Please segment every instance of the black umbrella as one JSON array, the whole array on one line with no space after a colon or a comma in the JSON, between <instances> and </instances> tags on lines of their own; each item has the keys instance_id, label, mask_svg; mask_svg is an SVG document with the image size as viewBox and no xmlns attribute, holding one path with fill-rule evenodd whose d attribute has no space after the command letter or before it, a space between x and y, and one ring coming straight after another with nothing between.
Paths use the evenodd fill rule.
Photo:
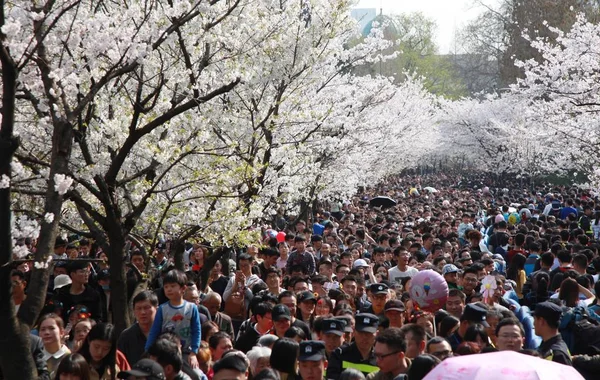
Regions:
<instances>
[{"instance_id":1,"label":"black umbrella","mask_svg":"<svg viewBox=\"0 0 600 380\"><path fill-rule=\"evenodd\" d=\"M372 198L369 202L369 206L371 207L375 207L388 208L393 207L397 205L397 202L391 198L386 196L378 196L374 198Z\"/></svg>"}]
</instances>

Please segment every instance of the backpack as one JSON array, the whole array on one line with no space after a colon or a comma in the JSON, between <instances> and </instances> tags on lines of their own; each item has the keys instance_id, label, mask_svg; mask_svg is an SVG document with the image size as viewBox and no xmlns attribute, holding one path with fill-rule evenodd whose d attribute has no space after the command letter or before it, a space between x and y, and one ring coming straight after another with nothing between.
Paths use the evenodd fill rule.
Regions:
<instances>
[{"instance_id":1,"label":"backpack","mask_svg":"<svg viewBox=\"0 0 600 380\"><path fill-rule=\"evenodd\" d=\"M562 337L569 349L571 355L595 355L600 354L600 324L597 320L590 316L586 308L581 306L570 308L566 308L563 313L559 326L559 331Z\"/></svg>"}]
</instances>

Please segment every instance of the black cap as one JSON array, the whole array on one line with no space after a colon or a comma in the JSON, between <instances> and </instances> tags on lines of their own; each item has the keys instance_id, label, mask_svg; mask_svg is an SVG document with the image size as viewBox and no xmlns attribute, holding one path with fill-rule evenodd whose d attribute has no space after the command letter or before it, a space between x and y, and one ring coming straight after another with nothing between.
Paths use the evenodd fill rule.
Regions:
<instances>
[{"instance_id":1,"label":"black cap","mask_svg":"<svg viewBox=\"0 0 600 380\"><path fill-rule=\"evenodd\" d=\"M380 294L388 294L389 288L386 284L382 283L372 283L369 288L371 292L373 295Z\"/></svg>"},{"instance_id":2,"label":"black cap","mask_svg":"<svg viewBox=\"0 0 600 380\"><path fill-rule=\"evenodd\" d=\"M490 327L486 320L487 313L488 311L484 308L480 306L473 304L466 304L461 320L464 320L479 323L486 327Z\"/></svg>"},{"instance_id":3,"label":"black cap","mask_svg":"<svg viewBox=\"0 0 600 380\"><path fill-rule=\"evenodd\" d=\"M134 365L133 365L131 370L119 372L117 377L121 379L125 379L131 376L140 377L144 377L150 380L162 380L166 379L162 366L158 363L150 359L141 359Z\"/></svg>"},{"instance_id":4,"label":"black cap","mask_svg":"<svg viewBox=\"0 0 600 380\"><path fill-rule=\"evenodd\" d=\"M355 315L355 327L357 331L362 332L376 333L379 322L379 320L377 316L373 314L369 313L360 313Z\"/></svg>"},{"instance_id":5,"label":"black cap","mask_svg":"<svg viewBox=\"0 0 600 380\"><path fill-rule=\"evenodd\" d=\"M300 303L306 301L314 301L316 304L316 299L314 295L311 291L304 291L299 294L297 299L298 303Z\"/></svg>"},{"instance_id":6,"label":"black cap","mask_svg":"<svg viewBox=\"0 0 600 380\"><path fill-rule=\"evenodd\" d=\"M343 315L345 316L337 316L332 319L341 320L344 324L344 332L349 333L353 333L354 331L353 327L352 326L352 321L353 317L348 315Z\"/></svg>"},{"instance_id":7,"label":"black cap","mask_svg":"<svg viewBox=\"0 0 600 380\"><path fill-rule=\"evenodd\" d=\"M102 269L97 275L97 280L102 280L109 279L110 277L110 273L108 269Z\"/></svg>"},{"instance_id":8,"label":"black cap","mask_svg":"<svg viewBox=\"0 0 600 380\"><path fill-rule=\"evenodd\" d=\"M402 312L406 311L404 303L400 300L394 299L387 301L384 307L384 312L387 311L397 311Z\"/></svg>"},{"instance_id":9,"label":"black cap","mask_svg":"<svg viewBox=\"0 0 600 380\"><path fill-rule=\"evenodd\" d=\"M323 319L321 323L322 323L322 333L325 334L331 333L340 336L342 336L344 332L346 324L344 320L331 318L329 319Z\"/></svg>"},{"instance_id":10,"label":"black cap","mask_svg":"<svg viewBox=\"0 0 600 380\"><path fill-rule=\"evenodd\" d=\"M286 319L291 321L291 314L290 310L287 306L282 304L277 304L273 309L271 315L272 313L272 320L274 321L278 321L282 319Z\"/></svg>"},{"instance_id":11,"label":"black cap","mask_svg":"<svg viewBox=\"0 0 600 380\"><path fill-rule=\"evenodd\" d=\"M558 305L552 302L545 301L547 302L542 302L537 304L535 310L533 314L535 317L539 317L553 324L558 325L560 321L562 314L562 308Z\"/></svg>"},{"instance_id":12,"label":"black cap","mask_svg":"<svg viewBox=\"0 0 600 380\"><path fill-rule=\"evenodd\" d=\"M320 341L309 340L300 342L299 349L299 361L320 361L326 359L325 344Z\"/></svg>"},{"instance_id":13,"label":"black cap","mask_svg":"<svg viewBox=\"0 0 600 380\"><path fill-rule=\"evenodd\" d=\"M160 251L166 250L166 243L160 242L156 244L156 249Z\"/></svg>"}]
</instances>

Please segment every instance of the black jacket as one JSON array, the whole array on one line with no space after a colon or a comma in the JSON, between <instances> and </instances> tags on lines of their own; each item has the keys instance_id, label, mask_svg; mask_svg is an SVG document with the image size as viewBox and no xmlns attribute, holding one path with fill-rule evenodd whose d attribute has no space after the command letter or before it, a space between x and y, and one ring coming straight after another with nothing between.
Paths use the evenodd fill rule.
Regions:
<instances>
[{"instance_id":1,"label":"black jacket","mask_svg":"<svg viewBox=\"0 0 600 380\"><path fill-rule=\"evenodd\" d=\"M246 353L252 349L252 347L256 346L261 335L257 332L254 326L252 326L245 331L239 338L236 342L234 348L243 352Z\"/></svg>"},{"instance_id":2,"label":"black jacket","mask_svg":"<svg viewBox=\"0 0 600 380\"><path fill-rule=\"evenodd\" d=\"M83 294L75 295L70 294L71 284L69 284L59 289L55 296L55 301L62 302L64 308L63 311L63 320L68 320L68 314L72 307L79 305L85 306L91 314L92 318L98 321L104 322L106 318L106 314L102 312L100 294L89 285L86 285Z\"/></svg>"},{"instance_id":3,"label":"black jacket","mask_svg":"<svg viewBox=\"0 0 600 380\"><path fill-rule=\"evenodd\" d=\"M352 344L340 347L333 351L329 359L327 370L326 379L338 380L343 371L348 368L354 368L359 370L366 376L370 373L380 370L377 366L375 357L371 349L370 357L365 361L362 356L355 343L353 342Z\"/></svg>"},{"instance_id":4,"label":"black jacket","mask_svg":"<svg viewBox=\"0 0 600 380\"><path fill-rule=\"evenodd\" d=\"M572 362L567 345L563 340L560 334L558 334L551 338L546 341L543 341L538 349L542 357L542 358L551 360L555 362L567 365L572 365Z\"/></svg>"}]
</instances>

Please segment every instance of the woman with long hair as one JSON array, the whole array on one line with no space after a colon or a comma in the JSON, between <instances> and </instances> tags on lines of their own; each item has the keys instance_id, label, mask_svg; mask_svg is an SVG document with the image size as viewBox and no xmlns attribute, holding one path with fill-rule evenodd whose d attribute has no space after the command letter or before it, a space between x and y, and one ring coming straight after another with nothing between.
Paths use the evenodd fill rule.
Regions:
<instances>
[{"instance_id":1,"label":"woman with long hair","mask_svg":"<svg viewBox=\"0 0 600 380\"><path fill-rule=\"evenodd\" d=\"M273 369L279 372L281 380L293 380L298 379L297 370L297 362L299 351L299 344L295 341L288 338L283 338L278 340L274 343L270 359L270 364Z\"/></svg>"},{"instance_id":2,"label":"woman with long hair","mask_svg":"<svg viewBox=\"0 0 600 380\"><path fill-rule=\"evenodd\" d=\"M298 306L297 308L296 317L300 320L306 323L311 327L314 321L316 305L317 301L314 294L310 291L305 291L298 294L297 299Z\"/></svg>"},{"instance_id":3,"label":"woman with long hair","mask_svg":"<svg viewBox=\"0 0 600 380\"><path fill-rule=\"evenodd\" d=\"M447 338L451 336L458 328L460 323L459 319L453 316L447 316L442 319L440 323L440 327L437 335L443 338Z\"/></svg>"},{"instance_id":4,"label":"woman with long hair","mask_svg":"<svg viewBox=\"0 0 600 380\"><path fill-rule=\"evenodd\" d=\"M570 278L565 278L561 284L558 294L558 298L562 301L564 306L571 307L576 307L578 306L585 307L593 302L595 296L589 290L577 283L576 279Z\"/></svg>"},{"instance_id":5,"label":"woman with long hair","mask_svg":"<svg viewBox=\"0 0 600 380\"><path fill-rule=\"evenodd\" d=\"M199 244L194 244L192 250L189 255L190 265L189 270L185 273L189 281L194 282L199 289L205 290L204 284L200 284L200 273L204 265L204 257L208 254L208 250Z\"/></svg>"},{"instance_id":6,"label":"woman with long hair","mask_svg":"<svg viewBox=\"0 0 600 380\"><path fill-rule=\"evenodd\" d=\"M71 353L67 346L62 342L65 335L64 323L60 316L53 313L44 315L40 318L39 331L39 335L42 340L44 348L43 353L43 358L46 362L51 376L53 375L63 357Z\"/></svg>"},{"instance_id":7,"label":"woman with long hair","mask_svg":"<svg viewBox=\"0 0 600 380\"><path fill-rule=\"evenodd\" d=\"M526 260L525 256L519 253L512 257L512 259L507 270L507 278L511 280L515 281L516 285L515 291L519 299L523 299L523 286L526 281L526 274L524 268Z\"/></svg>"},{"instance_id":8,"label":"woman with long hair","mask_svg":"<svg viewBox=\"0 0 600 380\"><path fill-rule=\"evenodd\" d=\"M553 294L549 291L550 281L550 277L548 273L539 271L533 276L531 289L529 293L525 295L524 304L532 310L534 310L537 304L546 301Z\"/></svg>"},{"instance_id":9,"label":"woman with long hair","mask_svg":"<svg viewBox=\"0 0 600 380\"><path fill-rule=\"evenodd\" d=\"M333 309L334 309L333 302L330 297L326 296L318 296L317 301L315 309L315 316L319 317L320 316L328 316L332 315Z\"/></svg>"},{"instance_id":10,"label":"woman with long hair","mask_svg":"<svg viewBox=\"0 0 600 380\"><path fill-rule=\"evenodd\" d=\"M78 352L92 327L96 324L95 320L89 318L85 318L77 321L73 326L69 335L69 339L67 345L72 352Z\"/></svg>"},{"instance_id":11,"label":"woman with long hair","mask_svg":"<svg viewBox=\"0 0 600 380\"><path fill-rule=\"evenodd\" d=\"M276 264L277 268L284 272L286 267L289 252L289 248L288 244L284 241L279 243L278 242L277 248L280 255L281 256L277 259Z\"/></svg>"},{"instance_id":12,"label":"woman with long hair","mask_svg":"<svg viewBox=\"0 0 600 380\"><path fill-rule=\"evenodd\" d=\"M100 323L93 327L88 334L79 352L90 365L91 371L90 380L114 380L116 375L120 370L116 363L117 357L117 339L113 325L105 323Z\"/></svg>"},{"instance_id":13,"label":"woman with long hair","mask_svg":"<svg viewBox=\"0 0 600 380\"><path fill-rule=\"evenodd\" d=\"M464 341L477 343L482 349L490 345L489 337L485 328L482 324L476 323L476 324L469 326L465 333L464 337Z\"/></svg>"}]
</instances>

